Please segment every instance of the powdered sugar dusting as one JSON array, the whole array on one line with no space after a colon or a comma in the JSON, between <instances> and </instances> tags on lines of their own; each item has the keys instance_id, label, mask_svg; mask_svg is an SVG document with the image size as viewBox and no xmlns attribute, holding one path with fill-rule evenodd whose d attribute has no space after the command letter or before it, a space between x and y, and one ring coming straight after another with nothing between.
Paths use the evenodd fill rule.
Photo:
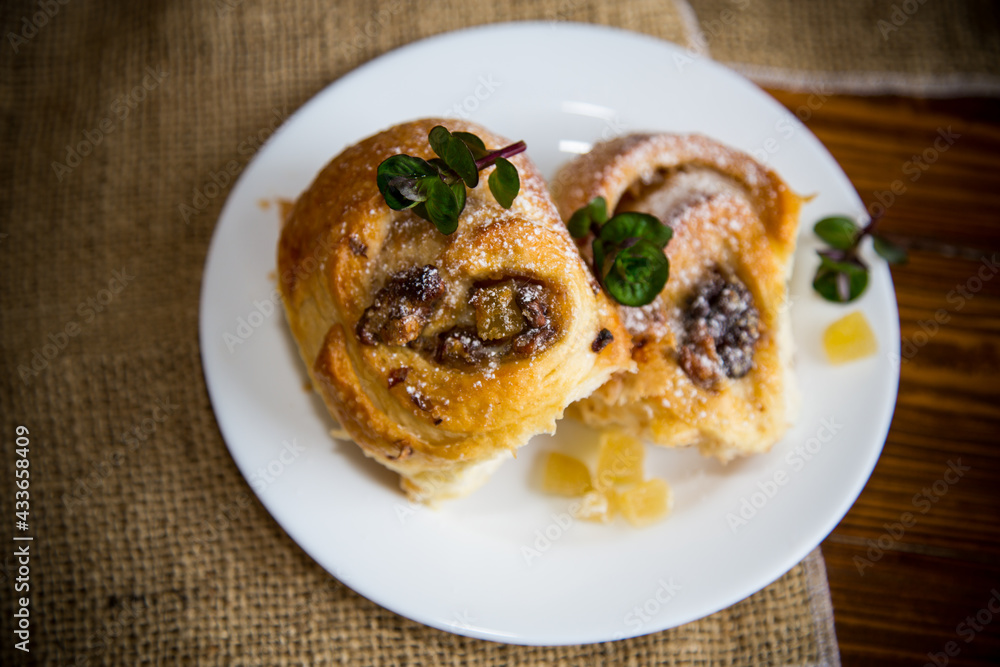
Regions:
<instances>
[{"instance_id":1,"label":"powdered sugar dusting","mask_svg":"<svg viewBox=\"0 0 1000 667\"><path fill-rule=\"evenodd\" d=\"M649 304L639 307L619 306L619 312L624 326L633 337L640 336L648 336L658 339L664 337L668 331L663 302L659 295Z\"/></svg>"}]
</instances>

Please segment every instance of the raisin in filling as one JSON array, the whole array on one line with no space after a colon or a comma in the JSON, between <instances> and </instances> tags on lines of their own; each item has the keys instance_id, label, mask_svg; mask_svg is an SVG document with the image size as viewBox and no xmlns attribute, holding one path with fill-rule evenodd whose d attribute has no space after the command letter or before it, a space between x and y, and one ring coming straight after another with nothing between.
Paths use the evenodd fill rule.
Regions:
<instances>
[{"instance_id":1,"label":"raisin in filling","mask_svg":"<svg viewBox=\"0 0 1000 667\"><path fill-rule=\"evenodd\" d=\"M435 305L446 290L436 266L427 265L422 267L416 267L394 274L383 288L377 292L372 304L365 310L356 327L356 333L362 344L371 345L382 343L393 345L405 345L418 338L429 319Z\"/></svg>"},{"instance_id":2,"label":"raisin in filling","mask_svg":"<svg viewBox=\"0 0 1000 667\"><path fill-rule=\"evenodd\" d=\"M456 328L439 334L435 354L435 358L439 363L462 366L476 366L485 361L490 355L486 345L477 335L476 330L471 328Z\"/></svg>"},{"instance_id":3,"label":"raisin in filling","mask_svg":"<svg viewBox=\"0 0 1000 667\"><path fill-rule=\"evenodd\" d=\"M696 289L683 321L684 337L679 354L679 363L694 383L704 388L714 388L723 377L737 379L752 371L755 346L760 337L759 313L749 290L736 276L726 277L714 270Z\"/></svg>"}]
</instances>

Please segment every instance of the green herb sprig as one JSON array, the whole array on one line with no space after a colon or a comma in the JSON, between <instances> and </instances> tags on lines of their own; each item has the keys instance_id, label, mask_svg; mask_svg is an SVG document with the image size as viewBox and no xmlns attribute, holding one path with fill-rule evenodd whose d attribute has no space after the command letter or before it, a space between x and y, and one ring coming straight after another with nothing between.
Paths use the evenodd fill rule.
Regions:
<instances>
[{"instance_id":1,"label":"green herb sprig","mask_svg":"<svg viewBox=\"0 0 1000 667\"><path fill-rule=\"evenodd\" d=\"M524 151L527 145L522 141L497 150L488 150L482 140L474 134L466 132L452 132L440 125L431 129L428 138L431 148L438 157L427 160L402 154L389 157L380 164L377 171L377 185L388 206L395 210L412 209L418 216L433 223L442 234L451 234L457 229L458 219L466 204L466 188L475 188L479 182L479 172L491 166L496 166L488 179L489 188L499 204L509 210L520 189L520 179L516 168L507 158Z\"/></svg>"},{"instance_id":2,"label":"green herb sprig","mask_svg":"<svg viewBox=\"0 0 1000 667\"><path fill-rule=\"evenodd\" d=\"M863 228L846 216L832 216L819 220L814 226L814 231L830 248L817 251L821 261L812 284L815 291L828 301L843 303L854 301L865 291L869 281L869 268L859 256L860 243L867 236L871 236L875 253L894 265L907 262L907 252L875 233L879 218L874 216Z\"/></svg>"},{"instance_id":3,"label":"green herb sprig","mask_svg":"<svg viewBox=\"0 0 1000 667\"><path fill-rule=\"evenodd\" d=\"M669 278L669 262L663 250L672 237L674 231L654 216L637 212L620 213L608 219L607 201L602 197L598 197L574 213L567 223L570 234L576 238L582 238L593 232L593 265L595 273L610 295L622 305L641 306L650 303L663 288Z\"/></svg>"}]
</instances>

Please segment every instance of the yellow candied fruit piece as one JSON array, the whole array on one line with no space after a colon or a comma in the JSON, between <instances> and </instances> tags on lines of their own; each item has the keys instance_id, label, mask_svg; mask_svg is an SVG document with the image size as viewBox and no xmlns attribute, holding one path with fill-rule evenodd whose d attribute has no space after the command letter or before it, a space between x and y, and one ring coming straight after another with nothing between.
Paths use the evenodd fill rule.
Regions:
<instances>
[{"instance_id":1,"label":"yellow candied fruit piece","mask_svg":"<svg viewBox=\"0 0 1000 667\"><path fill-rule=\"evenodd\" d=\"M834 364L840 364L864 358L876 354L878 347L877 340L867 320L861 311L855 311L832 323L826 330L823 337L823 345L829 360Z\"/></svg>"},{"instance_id":2,"label":"yellow candied fruit piece","mask_svg":"<svg viewBox=\"0 0 1000 667\"><path fill-rule=\"evenodd\" d=\"M618 508L626 519L634 526L645 526L665 517L669 510L672 500L672 495L669 487L665 481L655 478L643 482L617 494L617 502Z\"/></svg>"},{"instance_id":3,"label":"yellow candied fruit piece","mask_svg":"<svg viewBox=\"0 0 1000 667\"><path fill-rule=\"evenodd\" d=\"M549 493L565 496L582 496L593 488L589 471L584 463L573 457L556 452L552 452L548 456L545 467L543 481L543 490Z\"/></svg>"},{"instance_id":4,"label":"yellow candied fruit piece","mask_svg":"<svg viewBox=\"0 0 1000 667\"><path fill-rule=\"evenodd\" d=\"M643 480L643 467L645 450L642 441L626 434L615 432L603 432L600 439L598 459L596 473L597 487L601 489L607 489L617 484L627 484L638 483Z\"/></svg>"},{"instance_id":5,"label":"yellow candied fruit piece","mask_svg":"<svg viewBox=\"0 0 1000 667\"><path fill-rule=\"evenodd\" d=\"M524 327L524 319L516 303L515 289L511 281L502 283L478 289L473 298L478 336L484 340L495 340L505 338L521 332Z\"/></svg>"},{"instance_id":6,"label":"yellow candied fruit piece","mask_svg":"<svg viewBox=\"0 0 1000 667\"><path fill-rule=\"evenodd\" d=\"M619 499L619 492L613 488L605 491L608 503L608 511L612 516L621 513L621 505Z\"/></svg>"},{"instance_id":7,"label":"yellow candied fruit piece","mask_svg":"<svg viewBox=\"0 0 1000 667\"><path fill-rule=\"evenodd\" d=\"M614 514L610 496L600 491L588 491L579 502L573 505L571 509L571 514L577 519L607 523L613 518Z\"/></svg>"}]
</instances>

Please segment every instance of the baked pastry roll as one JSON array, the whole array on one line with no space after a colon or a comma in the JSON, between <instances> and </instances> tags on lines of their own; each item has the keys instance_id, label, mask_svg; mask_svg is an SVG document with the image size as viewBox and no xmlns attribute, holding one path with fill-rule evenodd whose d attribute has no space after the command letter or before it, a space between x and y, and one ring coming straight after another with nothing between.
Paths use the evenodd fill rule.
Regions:
<instances>
[{"instance_id":1,"label":"baked pastry roll","mask_svg":"<svg viewBox=\"0 0 1000 667\"><path fill-rule=\"evenodd\" d=\"M483 179L469 193L455 233L447 236L409 210L391 211L378 190L375 171L385 158L402 153L426 159L434 158L427 135L436 124L478 135L490 149L506 145L504 140L475 124L454 120L425 119L396 126L349 147L329 163L297 201L285 220L278 247L278 268L287 319L313 383L333 415L367 455L400 474L402 487L413 501L430 501L462 495L477 487L505 459L538 432L552 432L567 406L602 385L616 371L630 367L629 339L612 306L596 286L559 217L538 170L523 153L510 159L520 174L521 190L508 211L497 203Z\"/></svg>"},{"instance_id":2,"label":"baked pastry roll","mask_svg":"<svg viewBox=\"0 0 1000 667\"><path fill-rule=\"evenodd\" d=\"M572 414L595 427L617 427L667 446L697 445L703 453L724 460L769 449L782 436L796 412L797 399L791 362L793 347L786 299L801 201L776 174L746 155L700 135L636 134L605 142L567 164L554 179L554 198L564 219L599 195L606 199L609 212L638 211L655 215L675 230L665 250L670 263L670 278L656 299L646 307L617 307L633 342L632 356L638 366L637 374L619 373L593 395L574 406Z\"/></svg>"}]
</instances>

